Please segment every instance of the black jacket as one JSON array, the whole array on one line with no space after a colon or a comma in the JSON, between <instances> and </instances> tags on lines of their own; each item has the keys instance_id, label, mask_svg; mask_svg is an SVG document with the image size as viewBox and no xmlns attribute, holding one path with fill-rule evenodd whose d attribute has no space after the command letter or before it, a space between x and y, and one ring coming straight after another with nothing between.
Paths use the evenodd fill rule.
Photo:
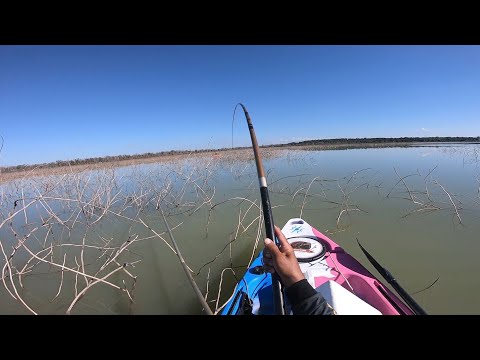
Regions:
<instances>
[{"instance_id":1,"label":"black jacket","mask_svg":"<svg viewBox=\"0 0 480 360\"><path fill-rule=\"evenodd\" d=\"M306 279L304 279L292 285L284 291L291 305L292 311L294 315L335 315L334 311L327 303L324 297L311 286Z\"/></svg>"}]
</instances>

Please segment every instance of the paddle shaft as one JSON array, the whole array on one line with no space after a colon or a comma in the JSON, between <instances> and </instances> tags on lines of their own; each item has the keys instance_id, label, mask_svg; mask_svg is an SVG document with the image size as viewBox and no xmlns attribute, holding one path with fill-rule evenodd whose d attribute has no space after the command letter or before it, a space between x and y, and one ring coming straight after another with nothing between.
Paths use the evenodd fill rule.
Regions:
<instances>
[{"instance_id":1,"label":"paddle shaft","mask_svg":"<svg viewBox=\"0 0 480 360\"><path fill-rule=\"evenodd\" d=\"M260 187L260 192L266 232L266 236L274 241L278 245L278 239L276 239L274 231L274 224L266 179L264 170L254 129L248 112L244 105L240 103L240 104L243 109L247 122L252 143ZM277 315L285 315L284 304L280 280L278 274L274 273L272 276L272 285L274 301L274 313Z\"/></svg>"},{"instance_id":2,"label":"paddle shaft","mask_svg":"<svg viewBox=\"0 0 480 360\"><path fill-rule=\"evenodd\" d=\"M388 283L392 285L392 286L412 310L416 315L428 315L408 293L403 289L390 272L379 264L373 257L360 243L357 238L357 242L361 249L363 251L367 258Z\"/></svg>"}]
</instances>

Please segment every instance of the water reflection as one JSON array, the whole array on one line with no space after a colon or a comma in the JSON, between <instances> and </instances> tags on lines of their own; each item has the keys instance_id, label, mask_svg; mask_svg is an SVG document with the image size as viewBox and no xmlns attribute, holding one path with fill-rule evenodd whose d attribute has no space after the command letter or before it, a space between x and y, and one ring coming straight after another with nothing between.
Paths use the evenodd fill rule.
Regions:
<instances>
[{"instance_id":1,"label":"water reflection","mask_svg":"<svg viewBox=\"0 0 480 360\"><path fill-rule=\"evenodd\" d=\"M23 180L0 185L1 220L0 235L3 252L0 262L3 269L3 283L0 287L0 308L5 314L44 313L102 314L201 314L201 309L170 245L157 209L163 205L183 255L213 309L218 309L230 296L235 284L259 250L264 236L255 166L252 154L247 152L240 156L212 156L165 163L140 165L75 174ZM415 295L419 304L432 314L480 313L477 297L480 281L475 275L480 269L476 256L480 252L478 220L480 214L478 144L402 148L354 149L338 151L271 150L264 158L275 222L282 226L289 218L301 216L320 230L324 231L374 273L355 243L355 236L359 238L412 294L439 280L432 287Z\"/></svg>"}]
</instances>

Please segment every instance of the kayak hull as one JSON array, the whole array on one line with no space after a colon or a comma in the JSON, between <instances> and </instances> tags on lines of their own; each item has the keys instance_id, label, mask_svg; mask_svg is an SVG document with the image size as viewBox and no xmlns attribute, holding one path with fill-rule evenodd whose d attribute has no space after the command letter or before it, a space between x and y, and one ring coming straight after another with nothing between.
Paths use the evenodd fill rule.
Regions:
<instances>
[{"instance_id":1,"label":"kayak hull","mask_svg":"<svg viewBox=\"0 0 480 360\"><path fill-rule=\"evenodd\" d=\"M308 281L317 291L322 293L325 298L338 314L372 314L395 315L413 315L412 310L408 307L391 291L354 258L335 242L300 218L289 219L281 231L293 247L301 269ZM221 315L234 315L246 313L251 313L255 315L269 315L274 313L272 282L271 274L264 272L262 262L263 250L249 267L242 279L238 283L230 300L222 310ZM286 301L286 311L291 314L288 301Z\"/></svg>"}]
</instances>

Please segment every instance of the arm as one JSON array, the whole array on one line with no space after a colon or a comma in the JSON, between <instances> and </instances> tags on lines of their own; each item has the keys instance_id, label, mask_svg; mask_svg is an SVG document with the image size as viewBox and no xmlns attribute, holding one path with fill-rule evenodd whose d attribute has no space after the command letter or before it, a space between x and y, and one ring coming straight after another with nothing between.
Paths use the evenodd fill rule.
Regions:
<instances>
[{"instance_id":1,"label":"arm","mask_svg":"<svg viewBox=\"0 0 480 360\"><path fill-rule=\"evenodd\" d=\"M293 315L334 315L334 311L326 301L323 296L319 293L310 285L306 279L304 279L295 283L286 289L286 295L291 303Z\"/></svg>"},{"instance_id":2,"label":"arm","mask_svg":"<svg viewBox=\"0 0 480 360\"><path fill-rule=\"evenodd\" d=\"M292 248L279 228L275 225L275 234L279 240L281 246L277 247L273 241L269 239L265 239L265 248L263 254L263 261L266 270L271 273L276 272L279 276L286 290L286 294L292 306L292 310L295 315L330 315L334 314L334 310L328 305L323 296L312 287L305 278L301 270Z\"/></svg>"}]
</instances>

